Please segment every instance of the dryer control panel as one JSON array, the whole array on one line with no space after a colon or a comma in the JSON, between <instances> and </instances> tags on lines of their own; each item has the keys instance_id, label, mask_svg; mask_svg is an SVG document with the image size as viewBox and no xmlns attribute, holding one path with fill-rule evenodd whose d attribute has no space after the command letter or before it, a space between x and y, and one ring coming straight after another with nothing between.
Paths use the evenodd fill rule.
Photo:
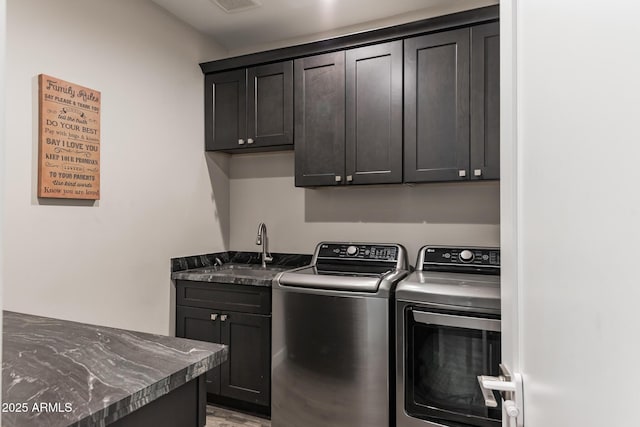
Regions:
<instances>
[{"instance_id":1,"label":"dryer control panel","mask_svg":"<svg viewBox=\"0 0 640 427\"><path fill-rule=\"evenodd\" d=\"M428 246L425 246L421 250L419 255L420 259L418 265L420 270L454 271L468 272L473 271L491 273L499 272L500 264L500 248L472 247Z\"/></svg>"}]
</instances>

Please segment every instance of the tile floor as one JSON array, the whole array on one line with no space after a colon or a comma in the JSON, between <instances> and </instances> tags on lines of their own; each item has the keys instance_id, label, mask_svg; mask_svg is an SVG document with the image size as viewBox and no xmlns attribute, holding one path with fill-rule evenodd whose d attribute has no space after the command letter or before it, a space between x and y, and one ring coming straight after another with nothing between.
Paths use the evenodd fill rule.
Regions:
<instances>
[{"instance_id":1,"label":"tile floor","mask_svg":"<svg viewBox=\"0 0 640 427\"><path fill-rule=\"evenodd\" d=\"M207 412L206 427L271 427L271 423L270 420L248 415L230 410L210 405L207 405Z\"/></svg>"}]
</instances>

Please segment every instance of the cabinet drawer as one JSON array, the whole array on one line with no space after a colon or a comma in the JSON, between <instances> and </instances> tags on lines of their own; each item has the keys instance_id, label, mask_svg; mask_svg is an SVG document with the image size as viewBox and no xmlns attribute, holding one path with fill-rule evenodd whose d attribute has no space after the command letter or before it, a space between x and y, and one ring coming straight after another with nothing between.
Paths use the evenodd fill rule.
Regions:
<instances>
[{"instance_id":1,"label":"cabinet drawer","mask_svg":"<svg viewBox=\"0 0 640 427\"><path fill-rule=\"evenodd\" d=\"M176 301L178 305L247 313L266 314L271 314L271 289L266 287L235 285L205 282L196 282L192 281L178 280L176 286Z\"/></svg>"}]
</instances>

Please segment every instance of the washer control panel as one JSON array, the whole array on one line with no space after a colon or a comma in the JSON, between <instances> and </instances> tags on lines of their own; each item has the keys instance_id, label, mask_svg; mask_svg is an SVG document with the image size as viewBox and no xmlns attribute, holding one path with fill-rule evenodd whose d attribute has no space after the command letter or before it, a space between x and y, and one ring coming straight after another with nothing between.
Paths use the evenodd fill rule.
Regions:
<instances>
[{"instance_id":1,"label":"washer control panel","mask_svg":"<svg viewBox=\"0 0 640 427\"><path fill-rule=\"evenodd\" d=\"M320 245L318 252L318 258L334 258L347 259L349 258L361 260L396 261L398 258L399 250L398 246L386 245L365 244L351 243L324 243Z\"/></svg>"},{"instance_id":2,"label":"washer control panel","mask_svg":"<svg viewBox=\"0 0 640 427\"><path fill-rule=\"evenodd\" d=\"M487 248L471 247L467 248L438 246L427 246L421 249L420 257L423 257L422 264L424 270L431 269L428 267L437 266L463 267L467 266L477 268L500 268L500 250L497 248Z\"/></svg>"}]
</instances>

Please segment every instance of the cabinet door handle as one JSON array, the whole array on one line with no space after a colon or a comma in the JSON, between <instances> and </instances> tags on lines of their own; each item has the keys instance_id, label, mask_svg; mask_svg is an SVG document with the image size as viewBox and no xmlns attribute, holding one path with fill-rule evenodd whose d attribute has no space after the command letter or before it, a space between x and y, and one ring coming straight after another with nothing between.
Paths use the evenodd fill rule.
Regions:
<instances>
[{"instance_id":1,"label":"cabinet door handle","mask_svg":"<svg viewBox=\"0 0 640 427\"><path fill-rule=\"evenodd\" d=\"M244 145L245 143L244 139L239 139L238 142L239 145Z\"/></svg>"},{"instance_id":2,"label":"cabinet door handle","mask_svg":"<svg viewBox=\"0 0 640 427\"><path fill-rule=\"evenodd\" d=\"M474 176L478 177L481 176L482 176L482 170L480 169L475 169L474 172Z\"/></svg>"},{"instance_id":3,"label":"cabinet door handle","mask_svg":"<svg viewBox=\"0 0 640 427\"><path fill-rule=\"evenodd\" d=\"M465 177L466 175L466 170L460 170L458 171L459 177Z\"/></svg>"},{"instance_id":4,"label":"cabinet door handle","mask_svg":"<svg viewBox=\"0 0 640 427\"><path fill-rule=\"evenodd\" d=\"M247 140L247 144L253 144L254 142L255 141L251 138L248 138Z\"/></svg>"},{"instance_id":5,"label":"cabinet door handle","mask_svg":"<svg viewBox=\"0 0 640 427\"><path fill-rule=\"evenodd\" d=\"M211 320L214 321L217 319L218 315L217 313L212 313L210 316Z\"/></svg>"},{"instance_id":6,"label":"cabinet door handle","mask_svg":"<svg viewBox=\"0 0 640 427\"><path fill-rule=\"evenodd\" d=\"M227 320L228 316L229 315L223 314L221 316L220 314L220 319L223 323L224 322Z\"/></svg>"}]
</instances>

